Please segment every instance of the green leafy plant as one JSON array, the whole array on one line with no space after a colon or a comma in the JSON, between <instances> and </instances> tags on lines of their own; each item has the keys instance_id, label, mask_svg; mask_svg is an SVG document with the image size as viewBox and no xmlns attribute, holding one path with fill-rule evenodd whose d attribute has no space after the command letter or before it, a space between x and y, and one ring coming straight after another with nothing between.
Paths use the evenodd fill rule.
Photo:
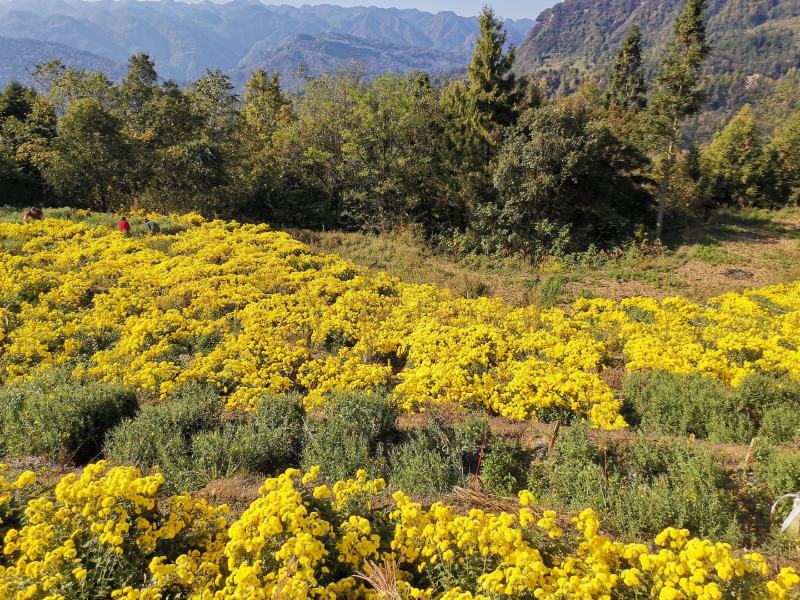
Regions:
<instances>
[{"instance_id":1,"label":"green leafy plant","mask_svg":"<svg viewBox=\"0 0 800 600\"><path fill-rule=\"evenodd\" d=\"M755 425L731 391L712 379L698 375L687 376L658 371L650 373L634 373L626 375L623 381L622 396L625 403L629 422L638 425L643 432L679 436L691 435L716 441L737 442L748 442L755 433Z\"/></svg>"},{"instance_id":2,"label":"green leafy plant","mask_svg":"<svg viewBox=\"0 0 800 600\"><path fill-rule=\"evenodd\" d=\"M512 496L525 487L531 457L517 444L511 443L500 437L494 438L482 463L481 474L482 480L487 491L495 495Z\"/></svg>"},{"instance_id":3,"label":"green leafy plant","mask_svg":"<svg viewBox=\"0 0 800 600\"><path fill-rule=\"evenodd\" d=\"M147 470L158 467L164 472L170 489L189 489L198 483L198 475L191 463L191 449L192 437L200 433L216 429L221 426L221 401L214 388L197 384L188 384L172 400L161 404L144 407L135 417L123 421L111 432L106 449L106 456L116 463L131 465Z\"/></svg>"},{"instance_id":4,"label":"green leafy plant","mask_svg":"<svg viewBox=\"0 0 800 600\"><path fill-rule=\"evenodd\" d=\"M592 442L585 427L574 427L560 437L553 454L543 461L534 464L528 479L529 486L541 501L576 510L589 506L596 510L610 530L628 539L639 539L656 534L668 526L689 528L693 533L738 543L743 535L739 522L739 508L730 490L731 486L724 468L705 450L685 442L652 441L641 437L633 442Z\"/></svg>"},{"instance_id":5,"label":"green leafy plant","mask_svg":"<svg viewBox=\"0 0 800 600\"><path fill-rule=\"evenodd\" d=\"M361 392L335 394L320 418L310 419L307 424L306 441L302 462L304 468L319 466L327 479L334 481L351 477L360 469L366 469L373 477L384 473L389 445L398 441L400 434L397 426L398 408L383 394L369 394Z\"/></svg>"},{"instance_id":6,"label":"green leafy plant","mask_svg":"<svg viewBox=\"0 0 800 600\"><path fill-rule=\"evenodd\" d=\"M304 413L297 396L266 396L259 401L253 414L245 414L241 419L225 423L221 428L200 432L192 437L191 448L192 464L208 480L248 474L271 474L299 463L304 439Z\"/></svg>"},{"instance_id":7,"label":"green leafy plant","mask_svg":"<svg viewBox=\"0 0 800 600\"><path fill-rule=\"evenodd\" d=\"M462 457L457 447L454 431L445 424L442 419L433 418L424 429L413 432L407 441L395 448L391 455L391 473L390 480L392 485L409 493L421 495L428 495L447 492L463 479Z\"/></svg>"},{"instance_id":8,"label":"green leafy plant","mask_svg":"<svg viewBox=\"0 0 800 600\"><path fill-rule=\"evenodd\" d=\"M0 452L15 456L26 456L35 455L66 463L82 464L99 456L102 450L106 434L125 417L132 414L136 408L136 399L132 392L119 386L90 382L72 382L66 369L55 369L38 378L22 384L0 388Z\"/></svg>"}]
</instances>

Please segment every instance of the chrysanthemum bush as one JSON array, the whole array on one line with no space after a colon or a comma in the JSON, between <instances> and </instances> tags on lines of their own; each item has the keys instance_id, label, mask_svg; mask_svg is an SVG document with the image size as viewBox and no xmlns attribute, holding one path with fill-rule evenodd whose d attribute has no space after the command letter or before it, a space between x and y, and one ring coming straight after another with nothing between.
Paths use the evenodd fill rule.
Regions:
<instances>
[{"instance_id":1,"label":"chrysanthemum bush","mask_svg":"<svg viewBox=\"0 0 800 600\"><path fill-rule=\"evenodd\" d=\"M417 598L473 600L547 598L786 598L797 589L800 579L791 567L772 574L763 556L733 550L729 545L691 537L687 530L665 529L649 544L621 544L602 534L596 514L587 509L571 520L537 507L530 492L521 492L516 509L496 514L475 509L462 513L440 502L425 508L400 491L388 496L382 479L370 479L365 472L329 486L320 482L317 467L303 473L293 468L263 483L257 499L236 518L226 506L215 506L189 495L161 497L161 475L142 476L131 467L112 467L100 461L62 479L53 493L28 500L20 525L5 532L0 560L0 597L23 599L97 598L144 599L188 598L339 599ZM10 494L33 484L33 474L27 472L10 482L0 478L0 510ZM375 589L370 581L391 582L392 589Z\"/></svg>"},{"instance_id":2,"label":"chrysanthemum bush","mask_svg":"<svg viewBox=\"0 0 800 600\"><path fill-rule=\"evenodd\" d=\"M66 365L74 378L91 378L136 389L139 397L167 397L189 381L209 382L223 394L228 408L249 408L264 395L298 391L310 409L320 405L333 391L390 389L398 403L407 411L448 401L481 407L514 419L577 419L605 429L625 427L620 401L603 379L603 370L622 361L628 371L655 369L680 374L701 374L735 387L754 372L776 372L800 380L800 284L775 286L741 294L726 294L701 305L682 299L578 300L570 309L515 308L496 298L463 299L429 286L406 284L385 274L374 274L334 256L311 254L304 245L263 225L243 225L175 216L175 233L159 237L122 236L107 225L91 221L50 219L25 225L0 222L0 238L15 240L0 250L0 384L33 378L55 365Z\"/></svg>"}]
</instances>

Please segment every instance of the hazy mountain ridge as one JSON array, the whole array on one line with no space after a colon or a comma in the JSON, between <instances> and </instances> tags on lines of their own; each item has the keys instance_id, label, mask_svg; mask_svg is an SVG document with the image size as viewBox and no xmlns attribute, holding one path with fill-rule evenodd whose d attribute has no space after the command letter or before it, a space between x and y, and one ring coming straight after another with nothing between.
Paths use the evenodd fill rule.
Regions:
<instances>
[{"instance_id":1,"label":"hazy mountain ridge","mask_svg":"<svg viewBox=\"0 0 800 600\"><path fill-rule=\"evenodd\" d=\"M28 81L35 65L49 61L56 58L60 59L65 65L81 69L101 71L106 73L113 78L119 77L124 73L125 67L122 63L118 63L101 56L87 52L78 50L63 44L36 40L0 37L0 87L15 79Z\"/></svg>"},{"instance_id":2,"label":"hazy mountain ridge","mask_svg":"<svg viewBox=\"0 0 800 600\"><path fill-rule=\"evenodd\" d=\"M458 55L428 49L375 42L359 37L340 34L326 33L315 36L298 34L277 48L261 54L245 57L233 74L234 82L243 83L254 69L267 65L271 71L278 71L285 88L294 90L303 86L303 77L352 68L363 70L364 76L371 78L386 72L405 72L417 70L435 74L455 71L463 68L463 62Z\"/></svg>"},{"instance_id":3,"label":"hazy mountain ridge","mask_svg":"<svg viewBox=\"0 0 800 600\"><path fill-rule=\"evenodd\" d=\"M340 35L362 38L370 43L408 47L415 56L422 50L443 53L459 59L462 67L467 64L478 28L478 17L461 17L452 12L428 13L421 11L369 7L347 8L329 5L295 7L266 5L254 0L237 0L224 4L203 3L191 4L167 0L152 2L136 0L101 0L97 2L83 2L79 0L13 0L0 5L0 36L60 43L119 62L124 62L131 53L149 51L163 77L186 81L199 77L207 67L239 72L252 67L274 68L269 64L256 62L257 57L268 57L300 34L309 36ZM533 25L532 19L506 21L510 43L519 44ZM395 64L390 61L385 64L385 70L407 70L406 60Z\"/></svg>"}]
</instances>

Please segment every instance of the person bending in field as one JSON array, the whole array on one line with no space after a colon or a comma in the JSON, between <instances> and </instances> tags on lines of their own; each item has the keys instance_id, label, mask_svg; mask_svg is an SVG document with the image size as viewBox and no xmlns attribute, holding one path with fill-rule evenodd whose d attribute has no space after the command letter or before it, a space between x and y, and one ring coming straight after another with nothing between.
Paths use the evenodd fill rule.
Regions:
<instances>
[{"instance_id":1,"label":"person bending in field","mask_svg":"<svg viewBox=\"0 0 800 600\"><path fill-rule=\"evenodd\" d=\"M37 207L30 207L24 212L22 221L24 225L25 224L32 220L41 220L45 217L42 209Z\"/></svg>"},{"instance_id":2,"label":"person bending in field","mask_svg":"<svg viewBox=\"0 0 800 600\"><path fill-rule=\"evenodd\" d=\"M160 233L160 227L157 222L151 219L147 219L143 224L148 228L150 236Z\"/></svg>"},{"instance_id":3,"label":"person bending in field","mask_svg":"<svg viewBox=\"0 0 800 600\"><path fill-rule=\"evenodd\" d=\"M125 235L130 235L130 225L126 217L123 216L119 222L118 227L119 231Z\"/></svg>"}]
</instances>

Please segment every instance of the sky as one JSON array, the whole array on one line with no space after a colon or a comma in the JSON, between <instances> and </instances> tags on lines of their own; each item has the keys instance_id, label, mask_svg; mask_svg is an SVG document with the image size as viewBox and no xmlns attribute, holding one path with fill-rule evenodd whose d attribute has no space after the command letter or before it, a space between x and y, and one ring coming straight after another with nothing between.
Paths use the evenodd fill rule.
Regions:
<instances>
[{"instance_id":1,"label":"sky","mask_svg":"<svg viewBox=\"0 0 800 600\"><path fill-rule=\"evenodd\" d=\"M300 6L304 4L317 4L326 3L344 6L375 6L382 7L415 8L429 12L452 11L460 15L469 16L477 15L485 3L491 5L501 18L529 18L533 19L543 10L555 4L557 0L460 0L456 1L432 0L304 0L267 0L267 4L286 4L294 6Z\"/></svg>"}]
</instances>

